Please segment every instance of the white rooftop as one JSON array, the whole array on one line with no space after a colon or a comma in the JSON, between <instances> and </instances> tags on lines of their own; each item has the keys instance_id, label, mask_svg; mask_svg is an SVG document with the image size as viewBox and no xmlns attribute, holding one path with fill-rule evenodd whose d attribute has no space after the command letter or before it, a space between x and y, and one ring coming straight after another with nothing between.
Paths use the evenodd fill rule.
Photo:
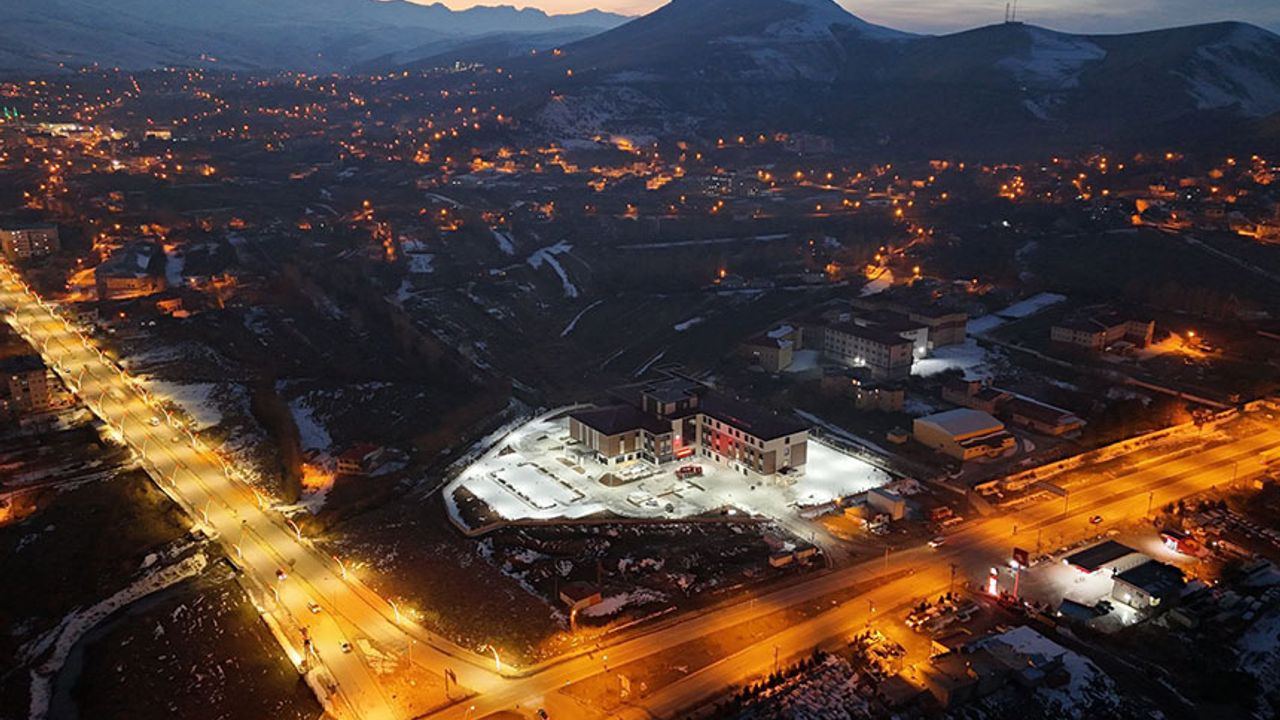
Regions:
<instances>
[{"instance_id":1,"label":"white rooftop","mask_svg":"<svg viewBox=\"0 0 1280 720\"><path fill-rule=\"evenodd\" d=\"M985 412L967 408L960 408L918 418L914 422L931 424L941 429L952 436L961 438L994 432L1004 429L1004 424L996 418Z\"/></svg>"}]
</instances>

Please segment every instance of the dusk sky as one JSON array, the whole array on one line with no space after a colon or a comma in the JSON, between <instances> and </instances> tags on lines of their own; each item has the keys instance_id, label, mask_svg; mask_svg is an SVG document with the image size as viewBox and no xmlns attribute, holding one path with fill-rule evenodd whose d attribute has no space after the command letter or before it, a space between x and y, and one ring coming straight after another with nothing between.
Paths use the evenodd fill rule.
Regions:
<instances>
[{"instance_id":1,"label":"dusk sky","mask_svg":"<svg viewBox=\"0 0 1280 720\"><path fill-rule=\"evenodd\" d=\"M1280 31L1280 2L1275 0L1091 0L1022 0L1018 14L1028 22L1061 30L1083 32L1123 32L1222 20L1242 20ZM948 32L1001 21L1004 12L1005 0L839 0L848 10L870 21L916 32ZM666 0L538 0L515 5L538 7L550 13L572 12L595 8L639 15L664 4ZM510 0L491 0L479 3L468 0L443 0L452 8L464 8L479 4L496 4Z\"/></svg>"}]
</instances>

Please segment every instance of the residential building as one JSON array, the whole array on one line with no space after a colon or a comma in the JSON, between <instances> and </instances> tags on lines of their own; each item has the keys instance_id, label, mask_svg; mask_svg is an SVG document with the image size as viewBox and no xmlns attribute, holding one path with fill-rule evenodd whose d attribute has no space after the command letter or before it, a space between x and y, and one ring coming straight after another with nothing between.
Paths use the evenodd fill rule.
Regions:
<instances>
[{"instance_id":1,"label":"residential building","mask_svg":"<svg viewBox=\"0 0 1280 720\"><path fill-rule=\"evenodd\" d=\"M1025 398L1013 397L1003 403L1003 414L1014 424L1044 435L1055 436L1062 436L1078 433L1086 425L1085 421L1068 411Z\"/></svg>"},{"instance_id":2,"label":"residential building","mask_svg":"<svg viewBox=\"0 0 1280 720\"><path fill-rule=\"evenodd\" d=\"M954 458L965 461L981 457L996 457L1017 446L1015 438L1007 432L1004 423L987 413L966 408L962 408L913 419L913 437L917 442Z\"/></svg>"},{"instance_id":3,"label":"residential building","mask_svg":"<svg viewBox=\"0 0 1280 720\"><path fill-rule=\"evenodd\" d=\"M967 340L967 324L969 317L967 312L944 302L929 302L918 298L897 300L888 296L872 296L864 298L856 298L851 301L853 307L864 310L876 310L892 312L904 316L912 322L926 326L928 331L928 351L947 346L962 344Z\"/></svg>"},{"instance_id":4,"label":"residential building","mask_svg":"<svg viewBox=\"0 0 1280 720\"><path fill-rule=\"evenodd\" d=\"M915 358L915 342L890 330L859 325L853 322L842 322L824 328L821 333L821 350L826 357L851 367L867 368L874 379L902 379L909 377Z\"/></svg>"},{"instance_id":5,"label":"residential building","mask_svg":"<svg viewBox=\"0 0 1280 720\"><path fill-rule=\"evenodd\" d=\"M1154 320L1126 319L1114 313L1106 313L1087 317L1076 317L1059 322L1051 328L1051 341L1061 345L1083 348L1095 352L1100 352L1121 341L1128 342L1139 348L1145 348L1153 343L1155 326Z\"/></svg>"},{"instance_id":6,"label":"residential building","mask_svg":"<svg viewBox=\"0 0 1280 720\"><path fill-rule=\"evenodd\" d=\"M142 241L130 244L119 250L95 269L94 274L98 297L100 301L127 299L152 295L162 292L167 288L165 269L166 260L163 250L158 243Z\"/></svg>"},{"instance_id":7,"label":"residential building","mask_svg":"<svg viewBox=\"0 0 1280 720\"><path fill-rule=\"evenodd\" d=\"M605 465L622 465L638 461L657 466L698 456L722 464L747 477L771 478L802 473L807 459L808 426L793 419L770 413L715 392L703 383L672 373L667 378L619 392L623 401L611 406L573 412L569 416L570 436Z\"/></svg>"},{"instance_id":8,"label":"residential building","mask_svg":"<svg viewBox=\"0 0 1280 720\"><path fill-rule=\"evenodd\" d=\"M857 409L867 411L890 412L902 412L905 407L905 389L902 385L892 384L881 385L875 384L860 383L851 385L851 392Z\"/></svg>"},{"instance_id":9,"label":"residential building","mask_svg":"<svg viewBox=\"0 0 1280 720\"><path fill-rule=\"evenodd\" d=\"M769 373L777 373L783 371L792 364L794 351L801 345L801 330L789 325L784 325L744 341L740 347L740 354Z\"/></svg>"},{"instance_id":10,"label":"residential building","mask_svg":"<svg viewBox=\"0 0 1280 720\"><path fill-rule=\"evenodd\" d=\"M337 457L336 469L340 475L360 476L372 474L382 462L385 450L382 446L368 443L361 443L350 448Z\"/></svg>"},{"instance_id":11,"label":"residential building","mask_svg":"<svg viewBox=\"0 0 1280 720\"><path fill-rule=\"evenodd\" d=\"M54 389L50 380L48 369L39 355L20 355L0 360L0 372L6 379L9 395L8 401L11 409L20 413L43 412L55 406Z\"/></svg>"},{"instance_id":12,"label":"residential building","mask_svg":"<svg viewBox=\"0 0 1280 720\"><path fill-rule=\"evenodd\" d=\"M579 611L588 607L598 604L602 601L602 595L600 591L595 585L585 582L571 582L560 588L559 595L560 600L572 611Z\"/></svg>"},{"instance_id":13,"label":"residential building","mask_svg":"<svg viewBox=\"0 0 1280 720\"><path fill-rule=\"evenodd\" d=\"M943 400L948 402L995 415L1003 403L1010 398L1009 393L990 386L984 382L975 380L953 380L944 384L941 394Z\"/></svg>"},{"instance_id":14,"label":"residential building","mask_svg":"<svg viewBox=\"0 0 1280 720\"><path fill-rule=\"evenodd\" d=\"M17 225L0 228L0 246L6 259L12 262L48 256L58 252L60 248L60 240L57 226L53 224L37 224L33 225Z\"/></svg>"}]
</instances>

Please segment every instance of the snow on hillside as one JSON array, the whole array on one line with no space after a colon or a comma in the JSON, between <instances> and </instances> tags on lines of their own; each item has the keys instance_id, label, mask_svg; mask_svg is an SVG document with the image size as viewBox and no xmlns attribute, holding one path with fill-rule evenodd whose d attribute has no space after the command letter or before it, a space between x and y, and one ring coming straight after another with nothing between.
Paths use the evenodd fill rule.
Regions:
<instances>
[{"instance_id":1,"label":"snow on hillside","mask_svg":"<svg viewBox=\"0 0 1280 720\"><path fill-rule=\"evenodd\" d=\"M1035 28L1028 28L1031 46L1027 56L1008 57L998 62L997 66L1009 72L1020 82L1039 88L1062 90L1078 86L1080 74L1088 63L1102 60L1108 54L1105 50L1086 38L1070 36Z\"/></svg>"},{"instance_id":2,"label":"snow on hillside","mask_svg":"<svg viewBox=\"0 0 1280 720\"><path fill-rule=\"evenodd\" d=\"M545 264L550 266L561 280L565 297L570 298L576 298L579 294L579 290L572 282L567 272L556 258L557 255L566 254L572 250L572 245L562 241L557 244L539 249L527 258L527 263L536 270L541 268Z\"/></svg>"},{"instance_id":3,"label":"snow on hillside","mask_svg":"<svg viewBox=\"0 0 1280 720\"><path fill-rule=\"evenodd\" d=\"M1238 105L1244 114L1257 117L1280 111L1280 73L1275 66L1280 54L1280 42L1273 36L1255 27L1242 25L1231 31L1223 41L1202 47L1197 51L1195 65L1186 73L1174 72L1188 82L1190 92L1201 110L1227 108Z\"/></svg>"}]
</instances>

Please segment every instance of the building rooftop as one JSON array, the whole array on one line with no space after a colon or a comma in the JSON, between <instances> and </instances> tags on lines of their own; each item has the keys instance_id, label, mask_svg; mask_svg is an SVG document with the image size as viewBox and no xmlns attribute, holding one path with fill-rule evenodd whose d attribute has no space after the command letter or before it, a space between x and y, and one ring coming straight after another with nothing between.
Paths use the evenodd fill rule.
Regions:
<instances>
[{"instance_id":1,"label":"building rooftop","mask_svg":"<svg viewBox=\"0 0 1280 720\"><path fill-rule=\"evenodd\" d=\"M702 399L699 410L704 413L722 422L727 423L761 440L770 440L806 431L811 427L797 418L773 413L710 391Z\"/></svg>"},{"instance_id":2,"label":"building rooftop","mask_svg":"<svg viewBox=\"0 0 1280 720\"><path fill-rule=\"evenodd\" d=\"M642 411L633 405L620 404L599 408L572 412L569 416L574 419L604 435L611 436L626 432L644 429L657 434L671 432L671 424Z\"/></svg>"},{"instance_id":3,"label":"building rooftop","mask_svg":"<svg viewBox=\"0 0 1280 720\"><path fill-rule=\"evenodd\" d=\"M42 371L47 367L39 355L31 354L11 357L0 360L0 374L7 375L14 375L26 373Z\"/></svg>"},{"instance_id":4,"label":"building rooftop","mask_svg":"<svg viewBox=\"0 0 1280 720\"><path fill-rule=\"evenodd\" d=\"M831 329L857 338L887 346L912 345L912 341L901 336L896 332L879 327L872 327L862 326L852 322L842 322L831 325Z\"/></svg>"},{"instance_id":5,"label":"building rooftop","mask_svg":"<svg viewBox=\"0 0 1280 720\"><path fill-rule=\"evenodd\" d=\"M1116 579L1138 588L1151 595L1157 597L1168 595L1181 589L1185 583L1182 571L1178 567L1152 560L1118 574Z\"/></svg>"},{"instance_id":6,"label":"building rooftop","mask_svg":"<svg viewBox=\"0 0 1280 720\"><path fill-rule=\"evenodd\" d=\"M915 422L933 424L954 437L967 437L988 434L998 432L1004 429L1004 424L988 413L968 408L960 408L918 418Z\"/></svg>"},{"instance_id":7,"label":"building rooftop","mask_svg":"<svg viewBox=\"0 0 1280 720\"><path fill-rule=\"evenodd\" d=\"M1112 540L1108 540L1100 544L1087 548L1067 557L1065 562L1086 572L1092 573L1120 559L1137 552L1133 548Z\"/></svg>"}]
</instances>

